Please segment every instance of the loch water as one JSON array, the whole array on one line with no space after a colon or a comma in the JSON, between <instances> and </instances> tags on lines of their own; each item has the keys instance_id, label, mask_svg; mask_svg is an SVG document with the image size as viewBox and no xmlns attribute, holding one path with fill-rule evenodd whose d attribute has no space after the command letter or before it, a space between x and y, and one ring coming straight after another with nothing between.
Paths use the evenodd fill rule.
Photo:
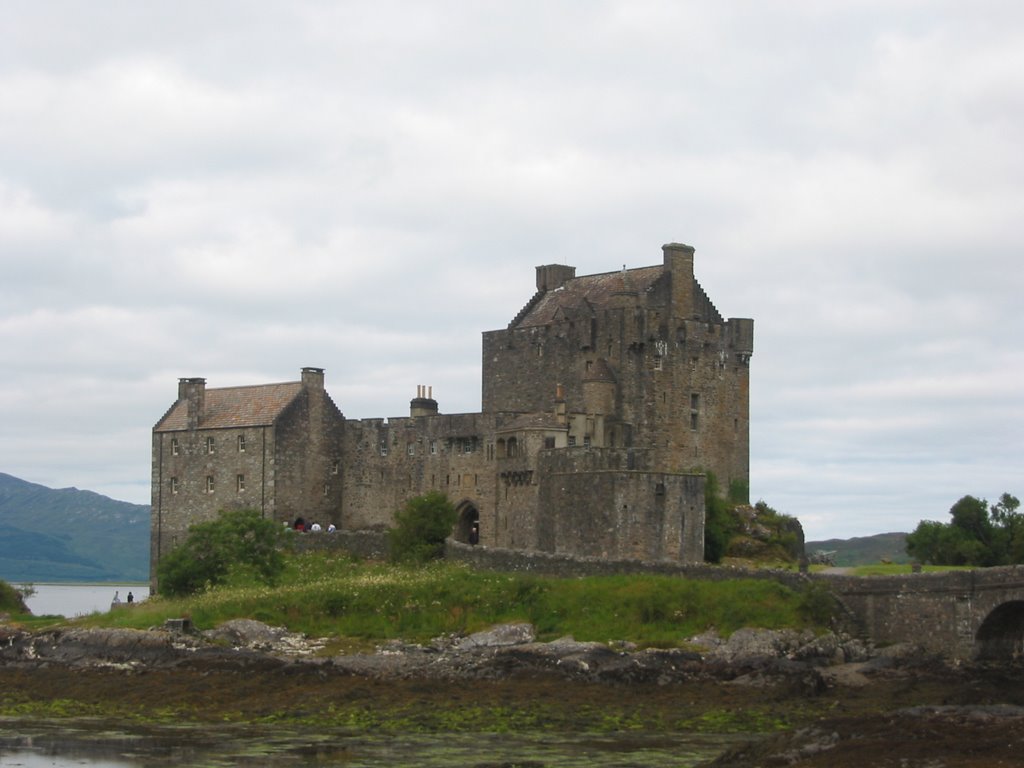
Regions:
<instances>
[{"instance_id":1,"label":"loch water","mask_svg":"<svg viewBox=\"0 0 1024 768\"><path fill-rule=\"evenodd\" d=\"M418 768L525 766L532 768L600 768L693 767L716 756L739 739L736 735L682 734L661 735L620 733L601 734L501 733L377 734L350 731L298 734L281 725L279 734L274 729L224 728L197 734L191 727L150 729L144 734L117 731L107 726L100 732L78 730L68 724L22 723L21 730L10 722L0 722L0 766L24 768L137 768L245 765L250 768L326 766Z\"/></svg>"},{"instance_id":2,"label":"loch water","mask_svg":"<svg viewBox=\"0 0 1024 768\"><path fill-rule=\"evenodd\" d=\"M30 585L34 592L24 601L34 616L54 615L71 618L96 612L109 611L116 596L125 605L129 591L137 603L149 597L149 585L131 584L34 583ZM15 584L16 587L27 586L23 584Z\"/></svg>"}]
</instances>

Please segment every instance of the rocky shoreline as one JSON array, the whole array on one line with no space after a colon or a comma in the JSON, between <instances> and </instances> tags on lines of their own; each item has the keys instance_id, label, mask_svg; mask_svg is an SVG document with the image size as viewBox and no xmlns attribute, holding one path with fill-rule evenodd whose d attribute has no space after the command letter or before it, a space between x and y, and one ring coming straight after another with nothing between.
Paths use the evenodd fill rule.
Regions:
<instances>
[{"instance_id":1,"label":"rocky shoreline","mask_svg":"<svg viewBox=\"0 0 1024 768\"><path fill-rule=\"evenodd\" d=\"M0 627L0 701L4 712L44 712L58 697L70 711L156 717L161 714L203 722L291 717L334 722L431 729L492 726L494 717L507 717L519 728L630 727L644 729L729 729L770 733L731 750L713 763L718 766L789 765L793 766L898 765L902 766L1017 765L1024 750L1024 678L1021 667L951 664L907 646L876 649L850 636L791 631L743 630L724 640L711 632L691 639L685 649L639 649L628 643L586 643L567 638L539 643L530 624L510 624L472 635L439 638L425 645L389 642L368 653L330 653L328 643L248 620L236 620L202 633L147 630L65 628L32 633Z\"/></svg>"}]
</instances>

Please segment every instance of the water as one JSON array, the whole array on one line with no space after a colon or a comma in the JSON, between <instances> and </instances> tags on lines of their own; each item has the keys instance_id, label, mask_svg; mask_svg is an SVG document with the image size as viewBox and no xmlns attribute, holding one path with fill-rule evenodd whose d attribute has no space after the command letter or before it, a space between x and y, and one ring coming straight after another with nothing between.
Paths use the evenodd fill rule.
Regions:
<instances>
[{"instance_id":1,"label":"water","mask_svg":"<svg viewBox=\"0 0 1024 768\"><path fill-rule=\"evenodd\" d=\"M116 593L125 602L130 591L137 603L149 597L149 586L136 584L75 584L32 584L35 593L24 601L35 616L54 615L70 618L95 612L105 612L109 610Z\"/></svg>"},{"instance_id":2,"label":"water","mask_svg":"<svg viewBox=\"0 0 1024 768\"><path fill-rule=\"evenodd\" d=\"M377 734L339 730L301 734L282 726L258 729L235 727L203 728L176 727L150 728L144 733L132 733L94 724L89 730L64 723L22 723L20 729L11 721L0 721L0 765L24 768L137 768L246 765L252 768L317 766L449 768L454 765L484 768L499 766L527 766L534 768L644 768L648 766L692 767L717 755L740 739L735 736L699 734L575 734L555 733L479 734L463 733L423 734Z\"/></svg>"}]
</instances>

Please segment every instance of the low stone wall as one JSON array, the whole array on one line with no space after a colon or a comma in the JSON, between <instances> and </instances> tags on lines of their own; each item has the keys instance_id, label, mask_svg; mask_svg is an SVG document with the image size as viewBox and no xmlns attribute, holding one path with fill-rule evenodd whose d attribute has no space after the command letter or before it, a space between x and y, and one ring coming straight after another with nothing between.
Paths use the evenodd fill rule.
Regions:
<instances>
[{"instance_id":1,"label":"low stone wall","mask_svg":"<svg viewBox=\"0 0 1024 768\"><path fill-rule=\"evenodd\" d=\"M538 552L528 552L482 546L473 546L450 539L446 540L445 559L466 563L478 569L501 572L534 573L547 576L568 577L646 573L669 575L690 579L722 581L738 579L759 579L776 581L794 589L801 589L809 582L807 577L795 572L771 569L746 569L706 564L690 565L669 561L608 560Z\"/></svg>"},{"instance_id":2,"label":"low stone wall","mask_svg":"<svg viewBox=\"0 0 1024 768\"><path fill-rule=\"evenodd\" d=\"M316 551L343 551L355 557L372 560L383 560L388 558L389 550L387 533L383 531L343 531L339 530L331 533L323 532L294 533L289 535L296 552L302 553Z\"/></svg>"},{"instance_id":3,"label":"low stone wall","mask_svg":"<svg viewBox=\"0 0 1024 768\"><path fill-rule=\"evenodd\" d=\"M647 573L668 575L691 579L722 581L737 579L757 579L777 581L793 589L802 589L809 581L807 576L795 572L775 569L748 569L706 564L687 564L671 561L612 560L539 552L523 551L467 544L449 538L445 544L445 559L470 565L476 569L499 572L529 573L558 577L569 577ZM333 533L295 533L292 539L296 552L341 551L363 559L378 560L388 559L388 539L385 531L337 531Z\"/></svg>"}]
</instances>

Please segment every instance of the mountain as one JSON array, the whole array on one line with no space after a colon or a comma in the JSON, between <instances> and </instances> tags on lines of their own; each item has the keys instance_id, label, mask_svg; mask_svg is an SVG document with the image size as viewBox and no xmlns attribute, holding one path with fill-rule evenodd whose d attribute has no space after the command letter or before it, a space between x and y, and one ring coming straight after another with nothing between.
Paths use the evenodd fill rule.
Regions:
<instances>
[{"instance_id":1,"label":"mountain","mask_svg":"<svg viewBox=\"0 0 1024 768\"><path fill-rule=\"evenodd\" d=\"M910 563L911 559L905 550L905 541L907 534L902 532L892 532L863 537L857 537L849 539L832 539L820 541L808 541L805 545L805 552L810 555L817 551L835 552L833 559L835 565L844 567L876 564L886 561L896 564Z\"/></svg>"},{"instance_id":2,"label":"mountain","mask_svg":"<svg viewBox=\"0 0 1024 768\"><path fill-rule=\"evenodd\" d=\"M147 581L149 576L150 506L114 500L96 493L73 488L51 489L0 472L0 579L17 582L36 582Z\"/></svg>"}]
</instances>

